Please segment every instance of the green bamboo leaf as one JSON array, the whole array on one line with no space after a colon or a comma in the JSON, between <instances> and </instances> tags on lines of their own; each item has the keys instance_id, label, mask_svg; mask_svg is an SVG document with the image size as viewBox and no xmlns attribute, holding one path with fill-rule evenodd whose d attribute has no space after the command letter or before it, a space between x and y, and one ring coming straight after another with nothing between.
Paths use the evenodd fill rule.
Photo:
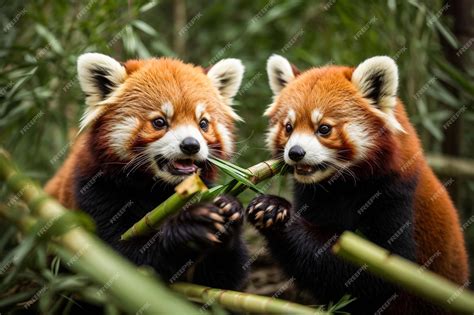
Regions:
<instances>
[{"instance_id":1,"label":"green bamboo leaf","mask_svg":"<svg viewBox=\"0 0 474 315\"><path fill-rule=\"evenodd\" d=\"M239 172L240 173L244 176L251 176L252 174L246 169L239 166L228 161L217 158L208 158L208 160L212 163L217 164L221 166L230 170L234 170Z\"/></svg>"},{"instance_id":2,"label":"green bamboo leaf","mask_svg":"<svg viewBox=\"0 0 474 315\"><path fill-rule=\"evenodd\" d=\"M153 57L152 56L149 51L143 43L141 39L137 36L136 37L136 49L139 57L144 59L149 58Z\"/></svg>"},{"instance_id":3,"label":"green bamboo leaf","mask_svg":"<svg viewBox=\"0 0 474 315\"><path fill-rule=\"evenodd\" d=\"M130 25L126 25L128 26L125 26L125 30L123 36L121 37L124 45L125 50L129 53L133 54L136 50L136 38L133 29Z\"/></svg>"},{"instance_id":4,"label":"green bamboo leaf","mask_svg":"<svg viewBox=\"0 0 474 315\"><path fill-rule=\"evenodd\" d=\"M155 0L153 0L140 7L139 11L142 13L143 13L150 10L155 7L155 6L159 4L159 1Z\"/></svg>"},{"instance_id":5,"label":"green bamboo leaf","mask_svg":"<svg viewBox=\"0 0 474 315\"><path fill-rule=\"evenodd\" d=\"M222 168L221 167L221 171L222 171L231 177L245 185L256 192L263 194L264 194L264 191L263 191L253 183L245 177L241 176L239 173L228 171L228 169Z\"/></svg>"},{"instance_id":6,"label":"green bamboo leaf","mask_svg":"<svg viewBox=\"0 0 474 315\"><path fill-rule=\"evenodd\" d=\"M468 93L472 96L474 96L474 85L470 79L465 77L465 75L457 69L448 63L444 61L439 58L434 58L435 61L438 66L456 82Z\"/></svg>"},{"instance_id":7,"label":"green bamboo leaf","mask_svg":"<svg viewBox=\"0 0 474 315\"><path fill-rule=\"evenodd\" d=\"M29 290L22 291L15 294L12 294L5 297L2 297L2 299L0 299L0 308L7 307L7 306L16 304L20 302L23 302L27 300L37 293L37 289L27 289Z\"/></svg>"},{"instance_id":8,"label":"green bamboo leaf","mask_svg":"<svg viewBox=\"0 0 474 315\"><path fill-rule=\"evenodd\" d=\"M455 97L442 85L437 82L433 82L433 88L428 90L427 94L437 100L453 108L459 108L461 105L460 100Z\"/></svg>"},{"instance_id":9,"label":"green bamboo leaf","mask_svg":"<svg viewBox=\"0 0 474 315\"><path fill-rule=\"evenodd\" d=\"M452 47L452 48L457 49L459 45L458 44L456 37L446 28L445 28L443 24L439 22L439 18L435 18L434 20L434 24L436 28L440 33L447 41Z\"/></svg>"},{"instance_id":10,"label":"green bamboo leaf","mask_svg":"<svg viewBox=\"0 0 474 315\"><path fill-rule=\"evenodd\" d=\"M246 172L245 173L241 173L243 172L239 170L242 168L236 166L229 162L225 163L224 164L222 160L220 160L214 158L210 158L209 161L215 165L223 172L232 178L242 183L250 188L255 191L261 193L265 193L248 179L251 175L247 170L242 169Z\"/></svg>"},{"instance_id":11,"label":"green bamboo leaf","mask_svg":"<svg viewBox=\"0 0 474 315\"><path fill-rule=\"evenodd\" d=\"M39 35L44 38L47 43L51 48L52 50L61 55L65 52L61 45L59 41L54 34L50 31L44 26L40 24L35 24L35 28L38 34Z\"/></svg>"},{"instance_id":12,"label":"green bamboo leaf","mask_svg":"<svg viewBox=\"0 0 474 315\"><path fill-rule=\"evenodd\" d=\"M439 141L440 141L443 139L443 135L441 131L438 127L436 127L432 120L427 117L422 117L421 122L424 127Z\"/></svg>"},{"instance_id":13,"label":"green bamboo leaf","mask_svg":"<svg viewBox=\"0 0 474 315\"><path fill-rule=\"evenodd\" d=\"M176 53L162 40L157 40L151 43L151 47L160 54L162 55L169 56L176 56Z\"/></svg>"},{"instance_id":14,"label":"green bamboo leaf","mask_svg":"<svg viewBox=\"0 0 474 315\"><path fill-rule=\"evenodd\" d=\"M32 78L33 74L35 74L38 68L39 67L35 67L29 71L25 73L15 82L13 86L6 95L7 100L8 99L12 97L26 81Z\"/></svg>"},{"instance_id":15,"label":"green bamboo leaf","mask_svg":"<svg viewBox=\"0 0 474 315\"><path fill-rule=\"evenodd\" d=\"M132 25L139 29L145 33L153 37L158 35L157 31L152 27L148 24L140 20L136 20L132 22Z\"/></svg>"}]
</instances>

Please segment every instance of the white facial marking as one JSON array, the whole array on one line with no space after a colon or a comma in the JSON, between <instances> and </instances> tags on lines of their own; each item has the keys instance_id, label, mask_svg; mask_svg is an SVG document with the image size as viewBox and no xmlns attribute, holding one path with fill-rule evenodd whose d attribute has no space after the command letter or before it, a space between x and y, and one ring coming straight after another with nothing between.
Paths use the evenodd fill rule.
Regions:
<instances>
[{"instance_id":1,"label":"white facial marking","mask_svg":"<svg viewBox=\"0 0 474 315\"><path fill-rule=\"evenodd\" d=\"M130 156L129 148L133 135L137 129L139 125L139 120L134 117L126 117L120 122L112 126L109 136L110 146L119 157L124 160L128 159Z\"/></svg>"},{"instance_id":2,"label":"white facial marking","mask_svg":"<svg viewBox=\"0 0 474 315\"><path fill-rule=\"evenodd\" d=\"M160 139L150 144L146 150L147 154L153 162L156 167L152 167L156 176L167 182L176 184L183 180L184 176L173 175L159 168L155 161L156 156L161 156L169 160L184 159L188 159L190 158L199 161L203 161L207 159L209 154L209 150L207 144L200 131L195 126L189 125L181 125L171 129ZM184 154L180 149L180 145L183 139L188 137L193 137L200 143L200 149L198 153L191 155Z\"/></svg>"},{"instance_id":3,"label":"white facial marking","mask_svg":"<svg viewBox=\"0 0 474 315\"><path fill-rule=\"evenodd\" d=\"M171 120L174 114L174 109L173 105L169 102L164 102L166 103L162 104L161 109L163 113L167 119L167 120Z\"/></svg>"},{"instance_id":4,"label":"white facial marking","mask_svg":"<svg viewBox=\"0 0 474 315\"><path fill-rule=\"evenodd\" d=\"M358 161L362 160L366 157L368 152L373 146L373 142L370 137L370 133L367 127L362 124L356 123L348 123L345 127L348 135L352 142L356 148L356 160Z\"/></svg>"},{"instance_id":5,"label":"white facial marking","mask_svg":"<svg viewBox=\"0 0 474 315\"><path fill-rule=\"evenodd\" d=\"M278 135L278 127L276 124L268 129L266 137L266 142L267 146L271 151L275 153L275 149L276 139Z\"/></svg>"},{"instance_id":6,"label":"white facial marking","mask_svg":"<svg viewBox=\"0 0 474 315\"><path fill-rule=\"evenodd\" d=\"M195 126L187 125L182 125L169 130L163 137L149 145L148 150L150 155L154 157L160 155L168 159L182 159L191 158L202 161L207 159L208 155L208 147L206 142L199 130ZM180 147L181 141L188 137L193 137L199 142L200 146L199 152L191 156L182 153Z\"/></svg>"},{"instance_id":7,"label":"white facial marking","mask_svg":"<svg viewBox=\"0 0 474 315\"><path fill-rule=\"evenodd\" d=\"M312 111L311 115L311 119L314 125L318 124L320 122L323 116L323 114L317 109L316 109Z\"/></svg>"},{"instance_id":8,"label":"white facial marking","mask_svg":"<svg viewBox=\"0 0 474 315\"><path fill-rule=\"evenodd\" d=\"M204 104L200 103L198 104L197 104L195 112L196 119L199 120L202 116L206 109L206 106Z\"/></svg>"},{"instance_id":9,"label":"white facial marking","mask_svg":"<svg viewBox=\"0 0 474 315\"><path fill-rule=\"evenodd\" d=\"M294 165L297 163L289 158L289 151L293 146L298 145L304 149L306 153L304 157L299 163L304 164L312 165L321 163L333 157L335 152L332 150L327 148L321 144L318 140L316 136L299 133L293 133L290 137L286 145L285 144L284 156L285 162L290 165Z\"/></svg>"},{"instance_id":10,"label":"white facial marking","mask_svg":"<svg viewBox=\"0 0 474 315\"><path fill-rule=\"evenodd\" d=\"M291 108L288 112L287 118L287 122L290 122L293 126L296 120L296 114L294 110L292 109Z\"/></svg>"},{"instance_id":11,"label":"white facial marking","mask_svg":"<svg viewBox=\"0 0 474 315\"><path fill-rule=\"evenodd\" d=\"M222 124L218 123L216 126L218 132L219 132L221 139L222 146L222 150L226 155L230 155L232 153L233 149L233 143L230 131Z\"/></svg>"},{"instance_id":12,"label":"white facial marking","mask_svg":"<svg viewBox=\"0 0 474 315\"><path fill-rule=\"evenodd\" d=\"M284 159L286 163L293 166L297 164L310 165L315 165L330 162L337 165L336 156L337 152L322 145L318 140L316 136L302 133L295 133L290 136L290 138L285 146L284 153ZM304 183L310 183L317 182L327 177L335 172L335 168L329 166L325 171L317 171L310 175L302 175L295 173L294 176L297 181ZM303 159L297 163L289 158L289 150L296 145L301 146L306 153Z\"/></svg>"},{"instance_id":13,"label":"white facial marking","mask_svg":"<svg viewBox=\"0 0 474 315\"><path fill-rule=\"evenodd\" d=\"M276 102L272 102L274 103L269 104L266 109L263 115L263 116L267 116L267 117L271 115L271 113L275 110L276 106Z\"/></svg>"}]
</instances>

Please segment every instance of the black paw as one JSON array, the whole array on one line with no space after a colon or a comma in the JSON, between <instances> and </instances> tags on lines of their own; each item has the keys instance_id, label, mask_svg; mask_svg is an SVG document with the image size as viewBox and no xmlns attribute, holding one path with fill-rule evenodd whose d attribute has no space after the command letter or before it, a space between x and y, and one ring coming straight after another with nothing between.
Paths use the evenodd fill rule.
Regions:
<instances>
[{"instance_id":1,"label":"black paw","mask_svg":"<svg viewBox=\"0 0 474 315\"><path fill-rule=\"evenodd\" d=\"M173 219L172 225L173 235L177 243L186 245L193 248L202 249L218 246L230 240L242 223L243 215L243 208L240 202L236 198L228 196L222 196L216 198L212 203L210 202L196 204L181 211L178 216Z\"/></svg>"},{"instance_id":2,"label":"black paw","mask_svg":"<svg viewBox=\"0 0 474 315\"><path fill-rule=\"evenodd\" d=\"M213 204L219 208L219 214L225 217L228 223L237 225L242 223L244 210L242 205L239 200L235 197L229 195L217 196L213 201Z\"/></svg>"},{"instance_id":3,"label":"black paw","mask_svg":"<svg viewBox=\"0 0 474 315\"><path fill-rule=\"evenodd\" d=\"M291 204L286 200L277 196L267 195L261 195L252 200L247 209L247 218L254 226L260 230L264 230L283 227L288 222L290 215Z\"/></svg>"}]
</instances>

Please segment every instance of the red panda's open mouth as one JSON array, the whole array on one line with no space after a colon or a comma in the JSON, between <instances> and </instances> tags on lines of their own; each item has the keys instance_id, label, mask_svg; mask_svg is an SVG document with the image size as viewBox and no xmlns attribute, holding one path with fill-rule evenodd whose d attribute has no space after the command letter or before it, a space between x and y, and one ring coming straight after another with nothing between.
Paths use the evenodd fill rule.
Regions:
<instances>
[{"instance_id":1,"label":"red panda's open mouth","mask_svg":"<svg viewBox=\"0 0 474 315\"><path fill-rule=\"evenodd\" d=\"M179 160L170 161L167 165L168 170L171 174L176 175L190 175L194 173L196 173L199 168L194 162L194 160L190 159L177 159Z\"/></svg>"},{"instance_id":2,"label":"red panda's open mouth","mask_svg":"<svg viewBox=\"0 0 474 315\"><path fill-rule=\"evenodd\" d=\"M318 171L323 171L327 169L328 167L328 165L323 163L314 165L301 164L297 164L294 166L295 172L299 175L311 175Z\"/></svg>"}]
</instances>

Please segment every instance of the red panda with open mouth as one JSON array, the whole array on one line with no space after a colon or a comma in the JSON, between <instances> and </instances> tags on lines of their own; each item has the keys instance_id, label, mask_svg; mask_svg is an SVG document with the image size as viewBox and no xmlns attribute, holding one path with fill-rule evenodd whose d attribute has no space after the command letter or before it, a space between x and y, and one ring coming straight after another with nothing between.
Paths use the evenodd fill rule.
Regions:
<instances>
[{"instance_id":1,"label":"red panda with open mouth","mask_svg":"<svg viewBox=\"0 0 474 315\"><path fill-rule=\"evenodd\" d=\"M274 101L265 112L270 121L267 143L275 156L283 159L289 167L294 181L293 204L277 196L263 195L256 197L247 207L247 218L264 236L273 255L300 287L311 292L318 303L325 304L338 301L345 293L358 299L343 310L356 314L366 314L383 311L400 314L436 314L444 311L410 295L399 288L335 256L330 249L344 230L357 231L369 240L396 254L411 260L461 285L465 285L468 280L467 256L457 212L445 188L427 164L415 130L410 123L401 101L397 98L398 68L391 58L382 56L368 59L355 68L340 66L327 66L300 72L283 57L275 55L268 59L267 68L270 86L274 94Z\"/></svg>"},{"instance_id":2,"label":"red panda with open mouth","mask_svg":"<svg viewBox=\"0 0 474 315\"><path fill-rule=\"evenodd\" d=\"M86 96L87 107L80 124L81 134L76 140L67 159L59 171L46 185L46 191L68 208L79 209L91 215L96 223L98 235L122 254L138 265L150 265L166 280L173 282L183 278L198 283L224 288L238 288L245 276L241 266L248 255L239 235L243 217L243 208L238 200L229 196L223 196L212 202L190 206L163 224L155 235L128 241L120 241L120 236L135 222L174 193L174 186L191 174L198 173L208 185L215 179L215 170L208 162L209 157L227 158L233 153L234 123L240 119L231 106L232 100L240 86L244 70L242 63L236 59L225 59L206 69L169 58L158 58L128 61L123 64L108 56L96 53L88 53L79 57L77 66L80 85Z\"/></svg>"}]
</instances>

